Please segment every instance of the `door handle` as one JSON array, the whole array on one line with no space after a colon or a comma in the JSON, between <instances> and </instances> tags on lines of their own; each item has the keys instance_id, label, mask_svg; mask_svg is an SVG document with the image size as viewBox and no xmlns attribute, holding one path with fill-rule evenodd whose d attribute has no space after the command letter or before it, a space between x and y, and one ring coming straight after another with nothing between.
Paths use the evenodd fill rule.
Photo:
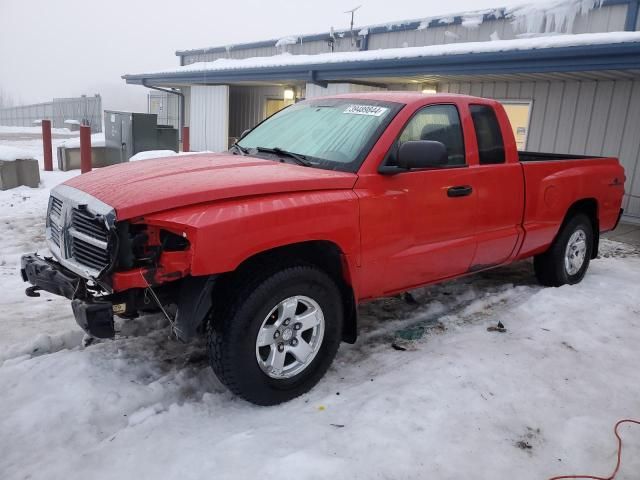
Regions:
<instances>
[{"instance_id":1,"label":"door handle","mask_svg":"<svg viewBox=\"0 0 640 480\"><path fill-rule=\"evenodd\" d=\"M461 197L471 195L471 194L473 190L471 186L467 185L462 185L464 186L455 186L448 188L447 193L448 197Z\"/></svg>"}]
</instances>

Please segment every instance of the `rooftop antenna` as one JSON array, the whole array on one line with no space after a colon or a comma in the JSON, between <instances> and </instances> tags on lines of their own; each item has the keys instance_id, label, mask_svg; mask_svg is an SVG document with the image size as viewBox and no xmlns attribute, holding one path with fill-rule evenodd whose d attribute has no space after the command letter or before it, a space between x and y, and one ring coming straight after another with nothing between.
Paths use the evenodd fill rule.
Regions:
<instances>
[{"instance_id":1,"label":"rooftop antenna","mask_svg":"<svg viewBox=\"0 0 640 480\"><path fill-rule=\"evenodd\" d=\"M362 7L362 5L360 5L350 10L343 12L351 15L350 26L351 40L352 46L355 45L355 38L353 30L354 24L354 16L356 11Z\"/></svg>"},{"instance_id":2,"label":"rooftop antenna","mask_svg":"<svg viewBox=\"0 0 640 480\"><path fill-rule=\"evenodd\" d=\"M334 52L335 44L335 33L334 28L332 25L330 28L330 32L328 40L328 44L331 52Z\"/></svg>"}]
</instances>

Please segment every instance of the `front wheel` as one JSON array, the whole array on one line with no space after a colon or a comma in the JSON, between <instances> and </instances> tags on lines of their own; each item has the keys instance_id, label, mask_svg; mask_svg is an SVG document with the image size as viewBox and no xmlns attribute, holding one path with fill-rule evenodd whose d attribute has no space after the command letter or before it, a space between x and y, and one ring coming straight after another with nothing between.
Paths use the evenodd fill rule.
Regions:
<instances>
[{"instance_id":1,"label":"front wheel","mask_svg":"<svg viewBox=\"0 0 640 480\"><path fill-rule=\"evenodd\" d=\"M592 222L585 214L577 214L567 222L564 225L548 251L534 258L534 266L537 279L544 286L560 286L566 284L576 284L582 280L588 268L592 254L594 233Z\"/></svg>"},{"instance_id":2,"label":"front wheel","mask_svg":"<svg viewBox=\"0 0 640 480\"><path fill-rule=\"evenodd\" d=\"M322 378L335 356L341 340L343 311L340 293L333 280L325 273L314 266L297 265L269 273L251 275L231 289L231 296L217 300L229 302L225 308L218 309L209 327L208 340L210 363L218 378L234 393L255 404L270 405L285 402L308 391Z\"/></svg>"}]
</instances>

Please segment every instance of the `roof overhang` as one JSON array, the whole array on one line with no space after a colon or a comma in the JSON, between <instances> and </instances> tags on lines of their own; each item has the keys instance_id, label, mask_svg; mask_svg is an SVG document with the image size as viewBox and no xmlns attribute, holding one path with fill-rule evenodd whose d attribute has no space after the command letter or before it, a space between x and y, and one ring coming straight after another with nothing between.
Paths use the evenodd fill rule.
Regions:
<instances>
[{"instance_id":1,"label":"roof overhang","mask_svg":"<svg viewBox=\"0 0 640 480\"><path fill-rule=\"evenodd\" d=\"M604 70L640 70L640 41L619 43L511 50L494 52L481 52L385 59L362 59L353 61L325 62L286 65L261 66L208 70L187 69L173 72L126 75L122 77L128 84L177 85L210 85L243 82L285 82L303 81L317 83L333 82L346 79L427 75L464 75L599 71Z\"/></svg>"}]
</instances>

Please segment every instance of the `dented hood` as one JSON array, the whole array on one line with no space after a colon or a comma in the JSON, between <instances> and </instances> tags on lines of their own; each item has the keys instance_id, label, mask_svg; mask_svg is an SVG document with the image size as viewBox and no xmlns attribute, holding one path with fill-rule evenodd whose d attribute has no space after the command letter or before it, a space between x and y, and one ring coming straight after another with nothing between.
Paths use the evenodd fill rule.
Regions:
<instances>
[{"instance_id":1,"label":"dented hood","mask_svg":"<svg viewBox=\"0 0 640 480\"><path fill-rule=\"evenodd\" d=\"M95 170L68 180L65 184L88 193L114 208L118 219L122 220L170 209L201 203L240 197L291 192L333 189L351 189L357 177L352 173L324 170L246 156L239 156L228 154L193 154L125 163Z\"/></svg>"}]
</instances>

